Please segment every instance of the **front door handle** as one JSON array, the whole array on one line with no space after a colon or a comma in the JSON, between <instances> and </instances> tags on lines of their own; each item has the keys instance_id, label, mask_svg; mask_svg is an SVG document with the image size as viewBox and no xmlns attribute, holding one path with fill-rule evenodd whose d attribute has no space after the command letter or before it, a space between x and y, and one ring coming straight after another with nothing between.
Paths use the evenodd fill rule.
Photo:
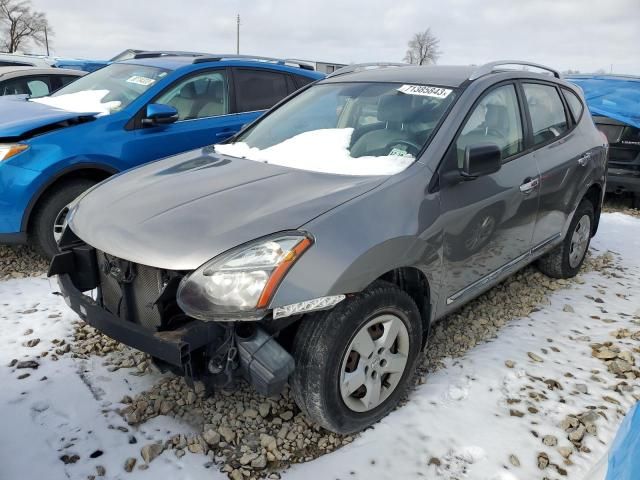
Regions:
<instances>
[{"instance_id":1,"label":"front door handle","mask_svg":"<svg viewBox=\"0 0 640 480\"><path fill-rule=\"evenodd\" d=\"M583 167L587 165L588 162L591 157L591 153L589 152L588 152L584 154L578 159L578 164Z\"/></svg>"},{"instance_id":2,"label":"front door handle","mask_svg":"<svg viewBox=\"0 0 640 480\"><path fill-rule=\"evenodd\" d=\"M534 178L529 177L524 180L524 181L519 187L521 192L526 195L527 194L531 193L533 191L538 187L539 183L539 179L538 177Z\"/></svg>"},{"instance_id":3,"label":"front door handle","mask_svg":"<svg viewBox=\"0 0 640 480\"><path fill-rule=\"evenodd\" d=\"M235 131L231 129L227 129L229 130L225 130L215 133L216 137L229 137L233 135Z\"/></svg>"}]
</instances>

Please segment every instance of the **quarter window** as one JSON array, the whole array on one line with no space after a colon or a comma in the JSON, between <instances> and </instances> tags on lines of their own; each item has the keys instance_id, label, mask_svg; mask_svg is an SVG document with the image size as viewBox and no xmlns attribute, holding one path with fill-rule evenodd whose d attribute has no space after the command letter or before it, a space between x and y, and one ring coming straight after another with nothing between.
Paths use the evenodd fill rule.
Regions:
<instances>
[{"instance_id":1,"label":"quarter window","mask_svg":"<svg viewBox=\"0 0 640 480\"><path fill-rule=\"evenodd\" d=\"M262 70L257 70L239 69L235 71L236 99L238 112L245 112L269 109L270 108L288 95L287 80L285 75L277 72Z\"/></svg>"},{"instance_id":2,"label":"quarter window","mask_svg":"<svg viewBox=\"0 0 640 480\"><path fill-rule=\"evenodd\" d=\"M580 118L582 114L583 110L583 105L581 101L576 94L569 90L563 89L564 95L570 110L573 116L574 121L577 122Z\"/></svg>"},{"instance_id":3,"label":"quarter window","mask_svg":"<svg viewBox=\"0 0 640 480\"><path fill-rule=\"evenodd\" d=\"M524 140L522 124L515 87L514 85L508 84L494 89L483 98L475 108L466 123L456 143L458 167L462 168L466 148L480 144L496 144L501 150L503 160L520 152L524 149Z\"/></svg>"},{"instance_id":4,"label":"quarter window","mask_svg":"<svg viewBox=\"0 0 640 480\"><path fill-rule=\"evenodd\" d=\"M534 144L541 144L560 136L568 130L568 125L563 104L556 88L552 86L541 84L524 84L523 86L532 124L533 136Z\"/></svg>"},{"instance_id":5,"label":"quarter window","mask_svg":"<svg viewBox=\"0 0 640 480\"><path fill-rule=\"evenodd\" d=\"M228 100L228 82L224 71L209 72L189 77L179 82L158 98L154 103L166 104L174 107L178 112L180 120L186 120L218 116L229 113Z\"/></svg>"}]
</instances>

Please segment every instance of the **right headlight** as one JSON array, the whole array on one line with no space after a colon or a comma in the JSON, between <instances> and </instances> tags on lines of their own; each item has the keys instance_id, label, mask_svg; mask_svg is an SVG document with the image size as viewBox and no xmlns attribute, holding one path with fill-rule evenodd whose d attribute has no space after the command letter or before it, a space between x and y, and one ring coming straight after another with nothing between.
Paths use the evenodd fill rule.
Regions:
<instances>
[{"instance_id":1,"label":"right headlight","mask_svg":"<svg viewBox=\"0 0 640 480\"><path fill-rule=\"evenodd\" d=\"M187 276L181 281L177 294L178 303L185 313L197 319L222 321L227 320L255 320L262 317L276 290L285 275L297 260L313 243L312 237L300 232L286 232L254 241L236 248L209 261Z\"/></svg>"}]
</instances>

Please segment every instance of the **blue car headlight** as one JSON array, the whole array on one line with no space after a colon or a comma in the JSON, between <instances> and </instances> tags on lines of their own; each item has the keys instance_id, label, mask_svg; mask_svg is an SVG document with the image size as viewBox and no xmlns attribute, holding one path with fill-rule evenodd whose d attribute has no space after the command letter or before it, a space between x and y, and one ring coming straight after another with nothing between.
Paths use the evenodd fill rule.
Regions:
<instances>
[{"instance_id":1,"label":"blue car headlight","mask_svg":"<svg viewBox=\"0 0 640 480\"><path fill-rule=\"evenodd\" d=\"M10 143L8 144L0 144L0 161L4 161L29 149L28 145L20 143Z\"/></svg>"}]
</instances>

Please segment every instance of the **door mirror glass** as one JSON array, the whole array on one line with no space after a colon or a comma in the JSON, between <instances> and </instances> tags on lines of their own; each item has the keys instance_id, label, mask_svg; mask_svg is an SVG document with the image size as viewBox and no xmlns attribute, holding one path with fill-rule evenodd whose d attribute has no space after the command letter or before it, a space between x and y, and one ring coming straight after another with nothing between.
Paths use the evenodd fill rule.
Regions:
<instances>
[{"instance_id":1,"label":"door mirror glass","mask_svg":"<svg viewBox=\"0 0 640 480\"><path fill-rule=\"evenodd\" d=\"M171 124L177 121L179 117L177 109L173 106L161 104L148 104L146 111L146 116L142 121L142 126L151 126Z\"/></svg>"},{"instance_id":2,"label":"door mirror glass","mask_svg":"<svg viewBox=\"0 0 640 480\"><path fill-rule=\"evenodd\" d=\"M472 179L494 173L500 170L502 157L501 152L501 148L495 144L479 144L466 147L464 158L463 166L460 173L465 179Z\"/></svg>"}]
</instances>

